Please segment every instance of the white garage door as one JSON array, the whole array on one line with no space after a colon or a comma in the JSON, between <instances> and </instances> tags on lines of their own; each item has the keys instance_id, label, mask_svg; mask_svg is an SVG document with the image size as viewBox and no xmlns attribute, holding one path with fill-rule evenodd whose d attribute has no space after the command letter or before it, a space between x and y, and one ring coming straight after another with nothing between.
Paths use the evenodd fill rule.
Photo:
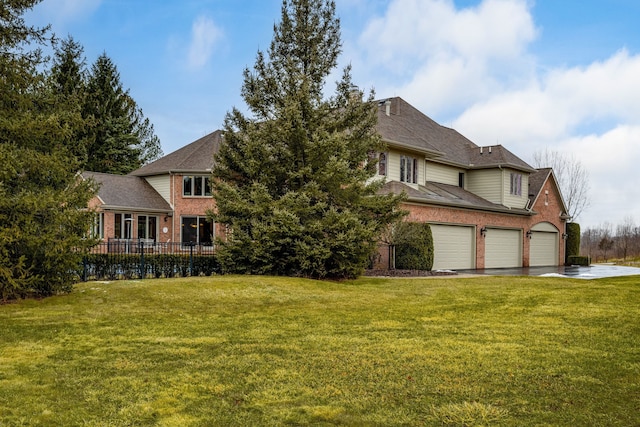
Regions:
<instances>
[{"instance_id":1,"label":"white garage door","mask_svg":"<svg viewBox=\"0 0 640 427\"><path fill-rule=\"evenodd\" d=\"M554 266L558 265L558 242L559 234L556 228L551 223L540 223L533 227L532 230L530 244L530 266Z\"/></svg>"},{"instance_id":2,"label":"white garage door","mask_svg":"<svg viewBox=\"0 0 640 427\"><path fill-rule=\"evenodd\" d=\"M522 245L521 241L522 231L509 229L496 229L488 228L486 233L485 242L485 268L510 268L522 266Z\"/></svg>"},{"instance_id":3,"label":"white garage door","mask_svg":"<svg viewBox=\"0 0 640 427\"><path fill-rule=\"evenodd\" d=\"M447 269L451 270L470 269L475 269L475 258L474 227L436 224L430 224L434 242L434 261L433 270L442 270Z\"/></svg>"}]
</instances>

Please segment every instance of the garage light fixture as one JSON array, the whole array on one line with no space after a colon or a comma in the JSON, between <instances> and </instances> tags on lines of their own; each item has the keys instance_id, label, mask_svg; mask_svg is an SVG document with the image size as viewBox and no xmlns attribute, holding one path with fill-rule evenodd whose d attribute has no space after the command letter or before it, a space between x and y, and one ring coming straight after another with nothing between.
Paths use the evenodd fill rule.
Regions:
<instances>
[{"instance_id":1,"label":"garage light fixture","mask_svg":"<svg viewBox=\"0 0 640 427\"><path fill-rule=\"evenodd\" d=\"M532 231L530 230L526 232L526 237L530 239L532 238Z\"/></svg>"},{"instance_id":2,"label":"garage light fixture","mask_svg":"<svg viewBox=\"0 0 640 427\"><path fill-rule=\"evenodd\" d=\"M486 226L480 229L480 233L482 237L486 237L487 230Z\"/></svg>"}]
</instances>

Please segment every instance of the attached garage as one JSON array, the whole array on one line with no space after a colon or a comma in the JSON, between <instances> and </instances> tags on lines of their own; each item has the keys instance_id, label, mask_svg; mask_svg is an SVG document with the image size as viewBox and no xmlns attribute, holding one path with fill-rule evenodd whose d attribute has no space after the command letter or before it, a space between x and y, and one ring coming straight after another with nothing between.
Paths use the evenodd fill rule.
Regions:
<instances>
[{"instance_id":1,"label":"attached garage","mask_svg":"<svg viewBox=\"0 0 640 427\"><path fill-rule=\"evenodd\" d=\"M434 261L433 270L450 270L471 269L475 269L475 228L470 226L446 225L442 224L430 224L434 242Z\"/></svg>"},{"instance_id":2,"label":"attached garage","mask_svg":"<svg viewBox=\"0 0 640 427\"><path fill-rule=\"evenodd\" d=\"M555 226L548 222L544 222L535 225L531 230L530 251L530 266L554 266L558 265L559 233Z\"/></svg>"},{"instance_id":3,"label":"attached garage","mask_svg":"<svg viewBox=\"0 0 640 427\"><path fill-rule=\"evenodd\" d=\"M485 268L507 268L522 267L522 230L514 229L487 228L485 239Z\"/></svg>"}]
</instances>

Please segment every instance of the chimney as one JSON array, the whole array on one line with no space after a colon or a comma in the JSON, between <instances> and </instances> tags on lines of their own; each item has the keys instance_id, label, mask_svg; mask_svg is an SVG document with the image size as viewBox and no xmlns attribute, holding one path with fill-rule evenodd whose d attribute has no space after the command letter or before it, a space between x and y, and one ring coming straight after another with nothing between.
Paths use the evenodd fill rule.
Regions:
<instances>
[{"instance_id":1,"label":"chimney","mask_svg":"<svg viewBox=\"0 0 640 427\"><path fill-rule=\"evenodd\" d=\"M387 99L384 104L385 106L385 112L387 116L390 116L391 108L391 100L389 99Z\"/></svg>"},{"instance_id":2,"label":"chimney","mask_svg":"<svg viewBox=\"0 0 640 427\"><path fill-rule=\"evenodd\" d=\"M492 146L490 146L488 147L489 153L490 155L492 151Z\"/></svg>"},{"instance_id":3,"label":"chimney","mask_svg":"<svg viewBox=\"0 0 640 427\"><path fill-rule=\"evenodd\" d=\"M362 98L361 93L358 86L356 85L351 85L349 89L349 101L352 102L358 102L362 101Z\"/></svg>"}]
</instances>

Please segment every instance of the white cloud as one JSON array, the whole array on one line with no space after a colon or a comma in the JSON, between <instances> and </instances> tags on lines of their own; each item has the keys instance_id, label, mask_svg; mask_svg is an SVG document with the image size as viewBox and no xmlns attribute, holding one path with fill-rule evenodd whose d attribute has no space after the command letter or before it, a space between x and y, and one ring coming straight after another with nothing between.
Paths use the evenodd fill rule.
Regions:
<instances>
[{"instance_id":1,"label":"white cloud","mask_svg":"<svg viewBox=\"0 0 640 427\"><path fill-rule=\"evenodd\" d=\"M455 120L455 126L484 143L491 143L497 140L519 145L533 144L538 146L554 144L573 135L586 135L593 132L604 133L619 124L631 123L640 124L640 118L636 113L640 108L640 83L637 78L640 73L640 56L631 56L625 51L620 51L605 61L593 63L587 67L550 70L547 75L531 80L527 85L517 89L505 88L468 108Z\"/></svg>"},{"instance_id":2,"label":"white cloud","mask_svg":"<svg viewBox=\"0 0 640 427\"><path fill-rule=\"evenodd\" d=\"M548 147L575 155L590 172L593 202L590 209L584 212L581 221L593 226L605 220L615 223L627 215L635 215L640 222L640 188L634 180L640 160L640 78L640 56L623 49L604 59L596 59L590 64L573 67L541 67L530 46L539 34L530 11L534 3L523 0L484 0L473 8L457 9L452 0L393 0L383 14L370 22L357 42L362 54L356 60L358 67L371 71L368 80L375 82L379 97L400 95L431 117L445 117L445 125L453 127L479 145L502 144L526 160L530 160L535 151Z\"/></svg>"},{"instance_id":3,"label":"white cloud","mask_svg":"<svg viewBox=\"0 0 640 427\"><path fill-rule=\"evenodd\" d=\"M447 113L454 109L485 98L506 81L518 81L528 74L531 60L526 54L526 46L534 40L538 33L528 9L528 3L523 0L485 0L476 7L457 10L452 0L394 0L384 15L370 22L359 40L359 46L362 50L369 68L376 71L378 92L382 94L411 94L413 102L428 107L430 114Z\"/></svg>"},{"instance_id":4,"label":"white cloud","mask_svg":"<svg viewBox=\"0 0 640 427\"><path fill-rule=\"evenodd\" d=\"M586 224L594 226L606 221L616 224L621 222L626 215L635 215L635 220L640 222L640 188L637 184L636 173L640 160L640 150L637 145L640 140L640 125L620 125L600 135L591 135L583 137L573 137L560 142L563 151L575 154L581 161L590 174L591 198L591 206L579 220Z\"/></svg>"},{"instance_id":5,"label":"white cloud","mask_svg":"<svg viewBox=\"0 0 640 427\"><path fill-rule=\"evenodd\" d=\"M53 24L60 25L83 19L95 12L103 1L101 0L47 0L36 6L40 10L42 15L47 17L48 21Z\"/></svg>"},{"instance_id":6,"label":"white cloud","mask_svg":"<svg viewBox=\"0 0 640 427\"><path fill-rule=\"evenodd\" d=\"M211 58L217 42L222 38L223 34L222 30L217 27L213 20L205 16L200 16L193 22L191 33L191 38L187 52L187 63L190 69L199 69L205 66Z\"/></svg>"}]
</instances>

